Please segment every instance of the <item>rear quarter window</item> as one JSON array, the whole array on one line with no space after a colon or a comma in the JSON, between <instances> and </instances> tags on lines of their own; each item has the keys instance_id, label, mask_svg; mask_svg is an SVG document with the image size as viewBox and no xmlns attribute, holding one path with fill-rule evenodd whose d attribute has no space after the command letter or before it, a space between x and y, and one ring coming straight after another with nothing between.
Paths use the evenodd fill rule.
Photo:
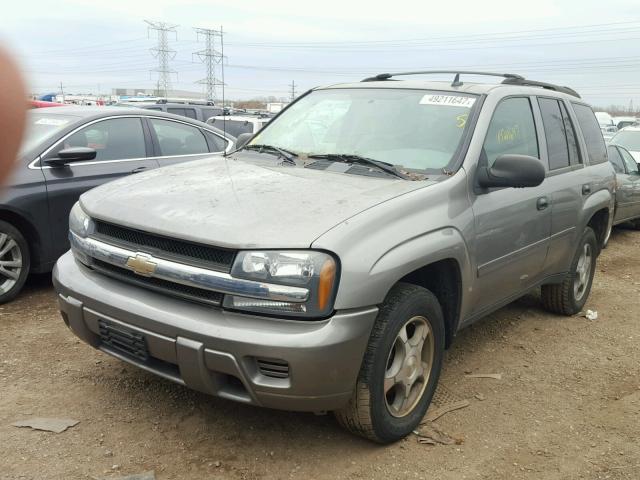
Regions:
<instances>
[{"instance_id":1,"label":"rear quarter window","mask_svg":"<svg viewBox=\"0 0 640 480\"><path fill-rule=\"evenodd\" d=\"M580 104L572 103L573 108L575 113L586 144L589 161L590 164L597 164L607 162L607 151L603 136L598 122L592 109L588 106Z\"/></svg>"}]
</instances>

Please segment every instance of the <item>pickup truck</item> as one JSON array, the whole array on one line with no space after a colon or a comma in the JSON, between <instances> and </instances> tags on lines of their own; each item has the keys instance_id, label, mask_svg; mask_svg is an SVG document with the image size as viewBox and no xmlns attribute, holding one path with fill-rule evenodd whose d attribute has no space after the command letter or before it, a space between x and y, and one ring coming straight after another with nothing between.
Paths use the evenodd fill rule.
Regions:
<instances>
[{"instance_id":1,"label":"pickup truck","mask_svg":"<svg viewBox=\"0 0 640 480\"><path fill-rule=\"evenodd\" d=\"M339 423L350 431L380 443L394 442L410 433L422 419L434 395L443 364L443 354L458 331L538 287L545 308L566 316L581 311L590 293L598 255L610 236L614 205L614 174L594 111L570 88L529 80L517 75L449 71L454 81L400 80L409 74L382 74L359 82L312 89L290 105L257 134L240 135L236 150L217 160L201 160L150 171L109 183L82 195L69 216L71 250L58 260L53 276L64 321L77 337L101 351L185 386L231 400L271 408L334 413ZM500 83L462 82L460 76L481 75L504 78Z\"/></svg>"}]
</instances>

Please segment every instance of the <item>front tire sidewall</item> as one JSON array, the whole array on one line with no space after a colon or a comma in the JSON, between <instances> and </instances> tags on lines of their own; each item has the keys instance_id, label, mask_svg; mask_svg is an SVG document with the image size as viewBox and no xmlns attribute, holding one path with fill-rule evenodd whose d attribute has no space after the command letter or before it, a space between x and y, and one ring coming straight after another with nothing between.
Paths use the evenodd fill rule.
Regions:
<instances>
[{"instance_id":1,"label":"front tire sidewall","mask_svg":"<svg viewBox=\"0 0 640 480\"><path fill-rule=\"evenodd\" d=\"M389 319L385 332L378 346L369 377L369 389L371 397L371 419L376 436L381 442L386 443L398 440L404 437L417 427L423 418L435 392L441 370L444 350L444 323L441 309L435 297L429 292L424 290L421 295L416 295L408 298L403 302L397 305ZM422 397L412 412L403 417L395 417L390 414L386 405L384 391L384 379L388 357L400 329L410 318L423 315L430 324L434 337L434 358L428 382Z\"/></svg>"}]
</instances>

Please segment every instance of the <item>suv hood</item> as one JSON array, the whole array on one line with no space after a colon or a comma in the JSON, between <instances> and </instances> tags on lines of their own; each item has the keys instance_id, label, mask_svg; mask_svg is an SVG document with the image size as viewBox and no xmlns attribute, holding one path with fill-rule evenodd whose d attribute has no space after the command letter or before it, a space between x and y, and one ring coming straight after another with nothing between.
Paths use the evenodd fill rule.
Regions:
<instances>
[{"instance_id":1,"label":"suv hood","mask_svg":"<svg viewBox=\"0 0 640 480\"><path fill-rule=\"evenodd\" d=\"M277 164L274 157L268 156L268 162L254 154L255 161L248 162L234 158L211 158L184 163L130 176L101 186L82 195L81 203L86 212L93 217L119 225L195 242L234 248L308 248L314 240L337 224L368 208L392 198L436 182L399 180L329 172Z\"/></svg>"}]
</instances>

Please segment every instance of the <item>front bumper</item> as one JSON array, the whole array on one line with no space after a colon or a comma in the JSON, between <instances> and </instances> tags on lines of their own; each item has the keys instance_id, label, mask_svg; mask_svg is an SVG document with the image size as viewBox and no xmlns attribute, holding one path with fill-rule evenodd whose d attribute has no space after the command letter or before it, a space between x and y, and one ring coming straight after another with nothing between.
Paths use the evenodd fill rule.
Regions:
<instances>
[{"instance_id":1,"label":"front bumper","mask_svg":"<svg viewBox=\"0 0 640 480\"><path fill-rule=\"evenodd\" d=\"M235 313L170 297L106 277L76 262L70 251L58 260L53 272L53 282L58 295L62 316L71 330L86 343L122 360L193 389L232 400L278 409L306 411L334 410L345 405L353 391L372 327L378 312L376 307L340 312L324 321L292 321ZM99 334L105 323L144 338L149 356L144 360L113 347ZM265 359L288 367L286 375L275 378L260 367Z\"/></svg>"}]
</instances>

